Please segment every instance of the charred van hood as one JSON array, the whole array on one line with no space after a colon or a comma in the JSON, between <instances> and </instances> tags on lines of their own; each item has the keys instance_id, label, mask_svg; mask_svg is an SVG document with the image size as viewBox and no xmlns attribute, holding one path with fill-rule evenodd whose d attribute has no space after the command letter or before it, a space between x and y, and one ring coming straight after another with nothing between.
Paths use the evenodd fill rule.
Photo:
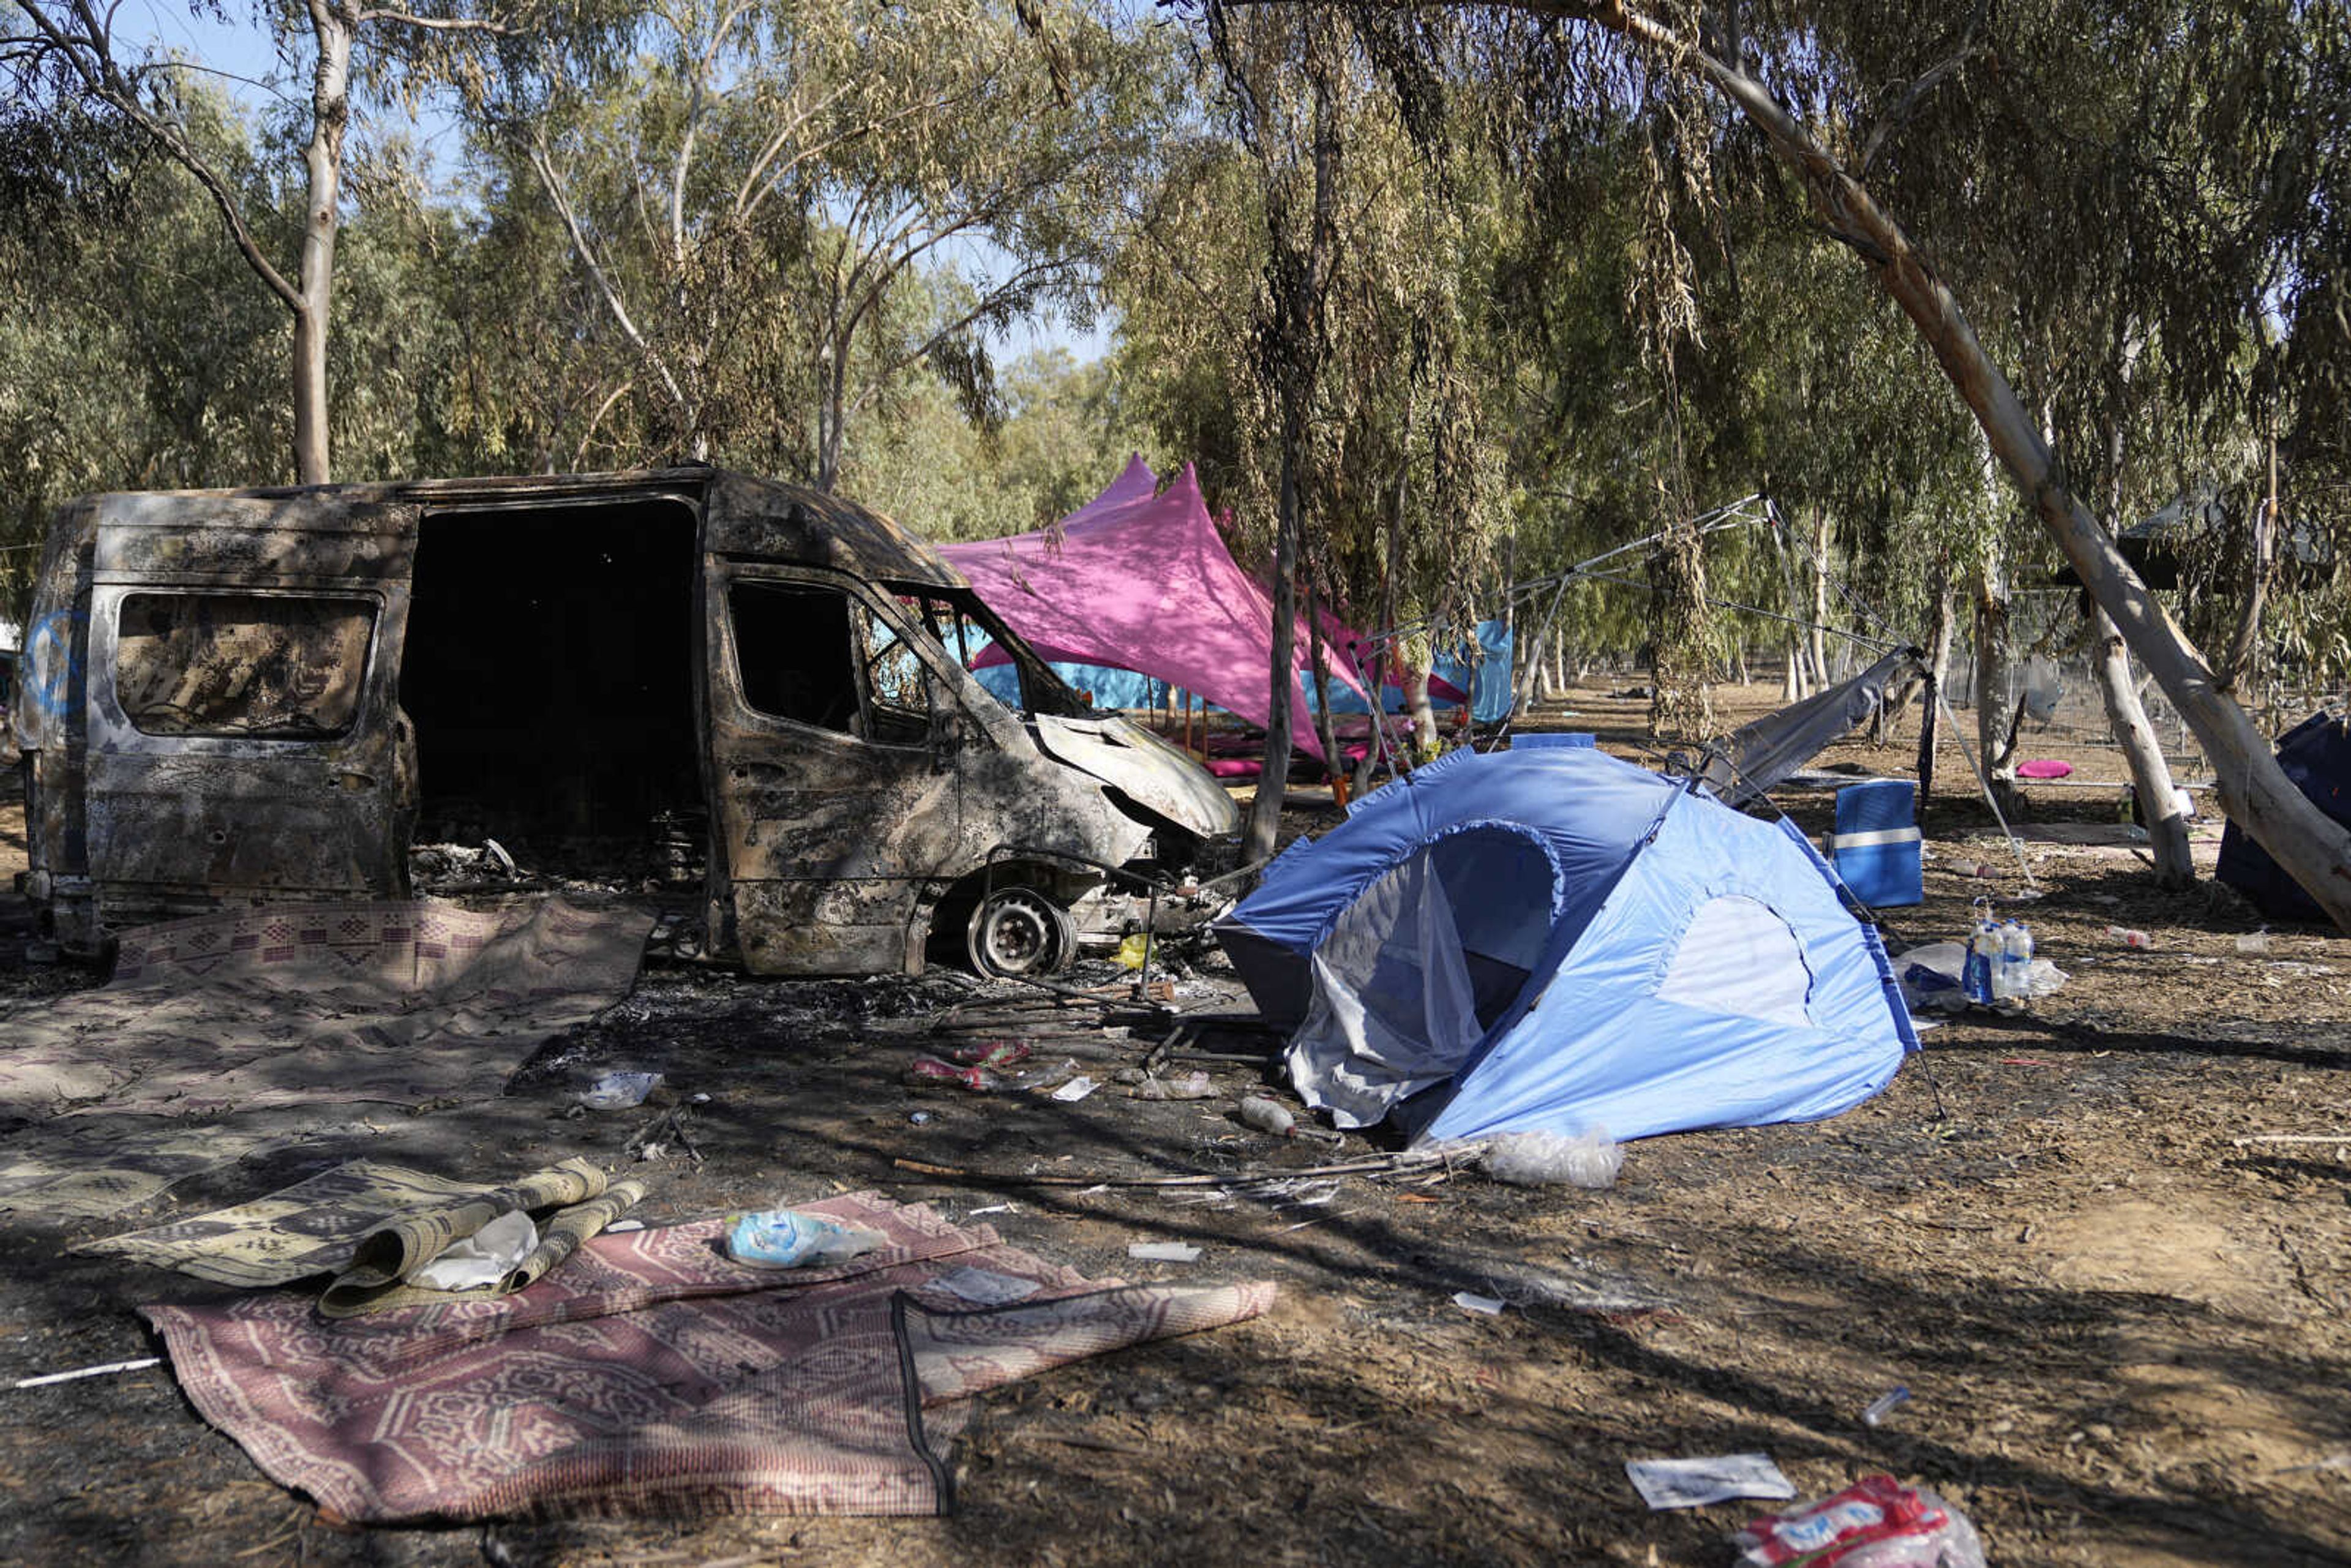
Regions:
<instances>
[{"instance_id":1,"label":"charred van hood","mask_svg":"<svg viewBox=\"0 0 2351 1568\"><path fill-rule=\"evenodd\" d=\"M1117 789L1140 807L1204 838L1218 838L1238 830L1238 810L1212 776L1184 752L1141 727L1118 718L1071 719L1040 714L1031 716L1039 744L1050 756Z\"/></svg>"}]
</instances>

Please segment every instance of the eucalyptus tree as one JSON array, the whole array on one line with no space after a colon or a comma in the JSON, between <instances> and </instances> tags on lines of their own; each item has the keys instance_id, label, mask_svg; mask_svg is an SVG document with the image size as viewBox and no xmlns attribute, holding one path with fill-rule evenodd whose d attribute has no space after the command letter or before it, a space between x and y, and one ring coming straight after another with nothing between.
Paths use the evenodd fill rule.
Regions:
<instances>
[{"instance_id":1,"label":"eucalyptus tree","mask_svg":"<svg viewBox=\"0 0 2351 1568\"><path fill-rule=\"evenodd\" d=\"M1275 653L1268 674L1278 710L1285 708L1297 651L1283 639L1303 604L1310 680L1356 668L1367 684L1400 652L1408 669L1424 672L1434 644L1475 623L1475 593L1489 589L1511 507L1497 392L1517 371L1489 336L1499 208L1490 159L1409 136L1360 34L1343 22L1238 8L1207 14L1196 85L1204 110L1164 143L1150 181L1130 202L1106 287L1120 309L1124 407L1152 426L1163 449L1196 460L1242 561L1270 559ZM1376 633L1369 646L1334 647L1337 624ZM1422 684L1407 674L1405 684L1435 743ZM1287 755L1287 736L1274 735L1271 754ZM1401 649L1384 633L1407 627Z\"/></svg>"},{"instance_id":2,"label":"eucalyptus tree","mask_svg":"<svg viewBox=\"0 0 2351 1568\"><path fill-rule=\"evenodd\" d=\"M189 86L190 73L209 68L118 34L119 8L87 0L7 0L0 12L0 71L23 99L115 120L134 130L185 170L204 192L237 256L291 319L292 466L299 483L323 483L330 476L329 339L338 240L350 195L345 178L356 89L406 107L445 89L475 89L497 65L486 62L485 48L515 61L541 43L542 19L493 0L419 0L413 5L371 5L359 0L256 5L253 16L287 71L287 94L299 81L301 198L292 236L279 241L272 214L207 148ZM569 28L584 12L565 13Z\"/></svg>"},{"instance_id":3,"label":"eucalyptus tree","mask_svg":"<svg viewBox=\"0 0 2351 1568\"><path fill-rule=\"evenodd\" d=\"M2031 406L1999 367L1948 278L1873 192L1874 162L1924 103L1980 66L2021 132L2030 116L2067 100L2032 78L2032 43L2054 29L2087 30L2101 43L2102 68L2131 70L2161 57L2216 144L2226 132L2240 148L2328 111L2308 90L2341 18L2285 0L2230 10L2064 7L2010 48L1980 49L1970 35L1928 47L1907 24L1913 14L1873 3L1750 14L1737 37L1679 10L1638 8L1614 0L1522 0L1482 15L1518 14L1530 25L1501 24L1485 34L1499 74L1524 80L1528 59L1621 46L1711 87L1745 118L1807 199L1816 223L1851 251L1920 334L2032 510L2186 719L2215 765L2227 808L2343 925L2351 926L2351 839L2287 781L2262 738L2121 554L2067 478ZM2032 224L2054 223L2052 204L1994 168L1938 157L1933 143L1910 148L1897 189L1995 231L2003 201L2029 208ZM2259 268L2226 268L2202 295L2151 298L2184 365L2199 324L2258 310L2261 288L2295 286ZM2239 231L2256 249L2307 219L2269 206ZM2032 248L2033 265L2052 265L2048 247ZM2199 390L2196 373L2182 372L2182 393ZM2217 378L2222 367L2208 357L2197 369Z\"/></svg>"},{"instance_id":4,"label":"eucalyptus tree","mask_svg":"<svg viewBox=\"0 0 2351 1568\"><path fill-rule=\"evenodd\" d=\"M851 426L908 370L927 370L982 414L993 394L987 337L1052 302L1086 308L1100 216L1152 133L1152 84L1134 38L1108 21L1070 6L956 0L918 6L805 0L666 0L645 14L638 47L612 71L581 77L504 126L512 158L534 177L630 361L631 395L660 405L656 425L672 451L699 457L733 450L831 486L841 473Z\"/></svg>"}]
</instances>

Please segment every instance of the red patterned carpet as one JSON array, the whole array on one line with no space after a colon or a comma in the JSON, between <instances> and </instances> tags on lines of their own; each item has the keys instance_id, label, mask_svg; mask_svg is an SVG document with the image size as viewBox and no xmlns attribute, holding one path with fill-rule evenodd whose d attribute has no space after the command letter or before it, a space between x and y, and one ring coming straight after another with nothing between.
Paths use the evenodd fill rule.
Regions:
<instances>
[{"instance_id":1,"label":"red patterned carpet","mask_svg":"<svg viewBox=\"0 0 2351 1568\"><path fill-rule=\"evenodd\" d=\"M777 1273L740 1266L723 1255L719 1221L597 1238L558 1273L517 1295L329 1323L297 1293L257 1294L225 1308L146 1307L190 1398L269 1475L351 1521L468 1520L522 1514L737 1512L917 1514L946 1511L953 1500L940 1450L964 1422L964 1397L1089 1354L1256 1317L1273 1301L1270 1283L1192 1288L1099 1282L1004 1244L989 1227L957 1228L925 1208L862 1193L807 1206L887 1234L889 1245L839 1269Z\"/></svg>"}]
</instances>

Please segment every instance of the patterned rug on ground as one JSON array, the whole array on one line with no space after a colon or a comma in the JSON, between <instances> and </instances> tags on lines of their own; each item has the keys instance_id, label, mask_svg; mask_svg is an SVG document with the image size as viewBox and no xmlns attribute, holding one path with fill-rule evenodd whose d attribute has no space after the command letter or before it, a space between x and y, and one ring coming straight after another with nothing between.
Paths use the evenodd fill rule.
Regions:
<instances>
[{"instance_id":1,"label":"patterned rug on ground","mask_svg":"<svg viewBox=\"0 0 2351 1568\"><path fill-rule=\"evenodd\" d=\"M517 1515L753 1513L931 1514L953 1505L943 1447L966 1423L968 1396L1085 1355L1254 1318L1274 1301L1271 1283L1185 1287L1098 1281L1008 1245L988 1227L958 1228L930 1210L864 1193L805 1206L885 1234L886 1246L840 1268L778 1272L739 1265L726 1256L718 1220L595 1239L554 1274L514 1296L405 1309L336 1323L319 1317L308 1297L276 1292L218 1308L146 1307L197 1410L239 1442L265 1472L350 1521L465 1521Z\"/></svg>"},{"instance_id":2,"label":"patterned rug on ground","mask_svg":"<svg viewBox=\"0 0 2351 1568\"><path fill-rule=\"evenodd\" d=\"M381 1102L415 1110L491 1096L546 1038L592 1018L628 993L651 923L650 913L546 899L481 912L434 901L266 905L140 929L122 937L114 977L106 987L0 1012L0 1123L21 1120L0 1163L0 1207L57 1220L101 1217L153 1198L173 1183L250 1152L208 1137L202 1125L239 1112ZM182 1118L175 1142L152 1117Z\"/></svg>"}]
</instances>

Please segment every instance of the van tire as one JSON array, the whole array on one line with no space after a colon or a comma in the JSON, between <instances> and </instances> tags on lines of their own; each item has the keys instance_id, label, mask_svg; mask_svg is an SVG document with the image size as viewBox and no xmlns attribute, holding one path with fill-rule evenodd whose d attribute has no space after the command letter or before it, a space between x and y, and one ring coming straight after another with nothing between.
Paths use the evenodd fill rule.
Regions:
<instances>
[{"instance_id":1,"label":"van tire","mask_svg":"<svg viewBox=\"0 0 2351 1568\"><path fill-rule=\"evenodd\" d=\"M967 927L967 958L973 971L983 976L1021 977L1056 974L1070 965L1077 949L1074 923L1067 911L1038 889L1021 884L997 888L975 906Z\"/></svg>"}]
</instances>

